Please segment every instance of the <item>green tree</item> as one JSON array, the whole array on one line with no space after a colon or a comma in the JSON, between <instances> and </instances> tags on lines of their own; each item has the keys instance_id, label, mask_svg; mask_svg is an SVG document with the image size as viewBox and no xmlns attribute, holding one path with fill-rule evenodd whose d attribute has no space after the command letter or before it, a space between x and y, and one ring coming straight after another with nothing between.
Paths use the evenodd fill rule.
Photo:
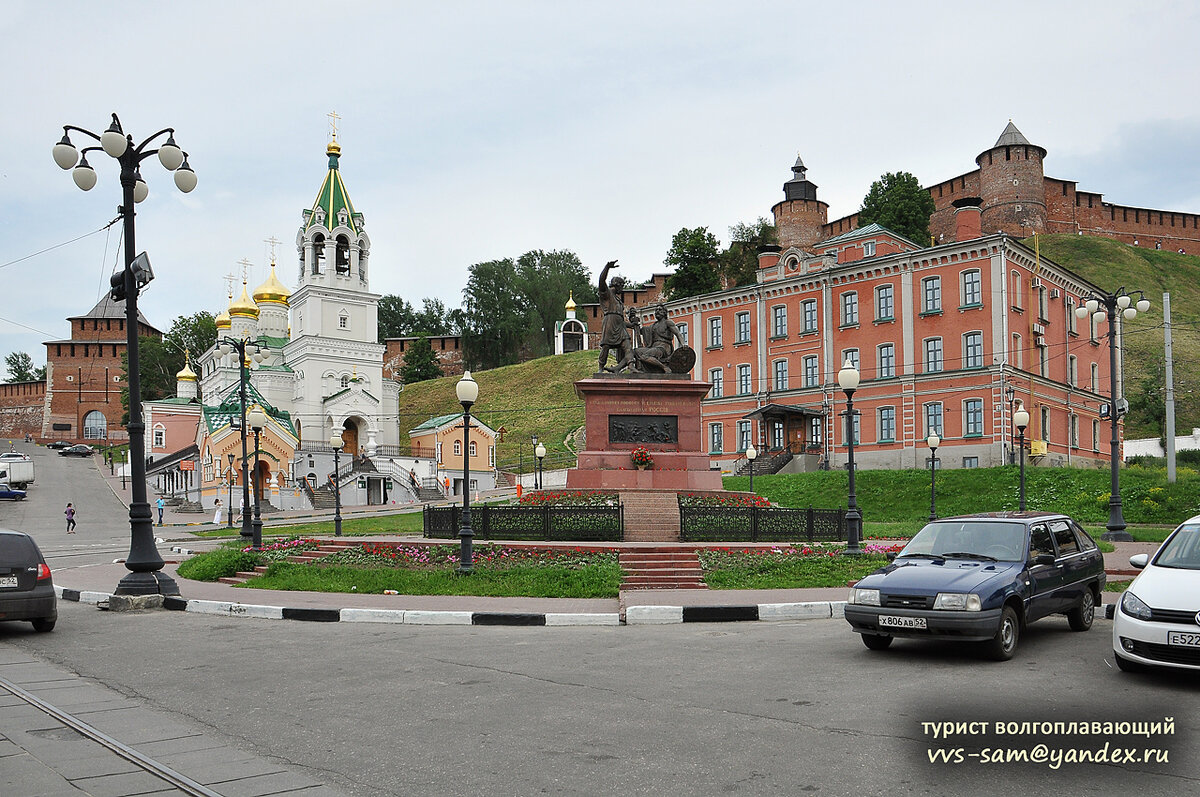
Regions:
<instances>
[{"instance_id":1,"label":"green tree","mask_svg":"<svg viewBox=\"0 0 1200 797\"><path fill-rule=\"evenodd\" d=\"M8 372L8 383L38 381L45 379L45 366L34 368L31 355L24 352L12 352L5 357L5 362Z\"/></svg>"},{"instance_id":2,"label":"green tree","mask_svg":"<svg viewBox=\"0 0 1200 797\"><path fill-rule=\"evenodd\" d=\"M568 250L545 252L540 249L524 253L515 263L519 288L531 315L526 344L536 356L550 354L553 350L554 324L564 317L564 305L572 294L578 302L596 302L596 290L589 273L576 254Z\"/></svg>"},{"instance_id":3,"label":"green tree","mask_svg":"<svg viewBox=\"0 0 1200 797\"><path fill-rule=\"evenodd\" d=\"M214 315L207 311L201 311L192 315L177 317L165 337L168 347L174 350L179 362L179 366L172 375L182 369L185 351L193 360L200 354L212 347L216 341L217 335ZM171 386L172 392L174 388L173 382Z\"/></svg>"},{"instance_id":4,"label":"green tree","mask_svg":"<svg viewBox=\"0 0 1200 797\"><path fill-rule=\"evenodd\" d=\"M929 218L935 210L934 202L928 191L923 188L915 176L907 172L885 174L871 185L858 214L858 226L864 227L872 223L877 223L922 245L929 241Z\"/></svg>"},{"instance_id":5,"label":"green tree","mask_svg":"<svg viewBox=\"0 0 1200 797\"><path fill-rule=\"evenodd\" d=\"M380 299L378 313L378 342L382 343L388 338L393 338L425 335L436 336L453 334L454 326L451 313L439 298L423 298L422 310L417 311L412 304L398 296L389 294Z\"/></svg>"},{"instance_id":6,"label":"green tree","mask_svg":"<svg viewBox=\"0 0 1200 797\"><path fill-rule=\"evenodd\" d=\"M666 281L666 291L669 298L673 299L703 294L719 290L721 286L721 278L719 270L720 242L705 226L693 229L683 228L674 235L671 246L664 261L665 266L674 266L675 270Z\"/></svg>"},{"instance_id":7,"label":"green tree","mask_svg":"<svg viewBox=\"0 0 1200 797\"><path fill-rule=\"evenodd\" d=\"M163 339L151 336L139 336L139 354L140 394L143 401L152 401L175 395L177 384L176 375L183 369L186 354L194 364L196 356L212 347L217 338L214 314L207 311L201 311L192 315L177 317ZM122 354L122 405L124 409L123 424L128 422L128 352Z\"/></svg>"},{"instance_id":8,"label":"green tree","mask_svg":"<svg viewBox=\"0 0 1200 797\"><path fill-rule=\"evenodd\" d=\"M721 274L725 287L735 287L752 284L757 281L758 262L758 252L762 246L777 244L776 230L772 222L760 216L756 221L750 224L738 223L729 229L731 242L728 248L721 253L720 266Z\"/></svg>"},{"instance_id":9,"label":"green tree","mask_svg":"<svg viewBox=\"0 0 1200 797\"><path fill-rule=\"evenodd\" d=\"M442 376L443 372L439 362L426 336L421 336L405 353L400 371L401 380L407 384L433 379Z\"/></svg>"},{"instance_id":10,"label":"green tree","mask_svg":"<svg viewBox=\"0 0 1200 797\"><path fill-rule=\"evenodd\" d=\"M469 269L470 275L463 291L463 308L459 315L463 340L464 362L472 369L487 369L516 362L519 356L520 346L527 333L530 315L527 299L519 287L516 263L510 258L473 264Z\"/></svg>"}]
</instances>

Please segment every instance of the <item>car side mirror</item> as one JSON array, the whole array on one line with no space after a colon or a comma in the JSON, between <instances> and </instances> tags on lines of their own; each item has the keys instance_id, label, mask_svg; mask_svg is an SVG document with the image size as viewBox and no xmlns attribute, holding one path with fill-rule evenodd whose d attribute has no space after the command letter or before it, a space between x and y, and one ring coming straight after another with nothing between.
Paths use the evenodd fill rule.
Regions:
<instances>
[{"instance_id":1,"label":"car side mirror","mask_svg":"<svg viewBox=\"0 0 1200 797\"><path fill-rule=\"evenodd\" d=\"M1039 565L1054 565L1056 560L1054 554L1048 553L1040 553L1035 558L1035 563Z\"/></svg>"},{"instance_id":2,"label":"car side mirror","mask_svg":"<svg viewBox=\"0 0 1200 797\"><path fill-rule=\"evenodd\" d=\"M1143 553L1130 556L1129 561L1130 565L1138 569L1142 569L1147 566L1149 558L1148 554Z\"/></svg>"},{"instance_id":3,"label":"car side mirror","mask_svg":"<svg viewBox=\"0 0 1200 797\"><path fill-rule=\"evenodd\" d=\"M893 551L890 551L885 554L886 558L889 562L893 562L897 557L897 553Z\"/></svg>"}]
</instances>

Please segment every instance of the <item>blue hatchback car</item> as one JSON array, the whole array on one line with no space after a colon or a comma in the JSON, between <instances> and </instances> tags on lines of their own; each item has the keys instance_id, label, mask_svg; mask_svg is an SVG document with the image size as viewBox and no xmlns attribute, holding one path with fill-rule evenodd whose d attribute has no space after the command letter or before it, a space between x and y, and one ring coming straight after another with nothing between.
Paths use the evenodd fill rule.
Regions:
<instances>
[{"instance_id":1,"label":"blue hatchback car","mask_svg":"<svg viewBox=\"0 0 1200 797\"><path fill-rule=\"evenodd\" d=\"M872 651L886 649L895 637L985 642L991 657L1006 661L1014 655L1022 629L1033 621L1052 614L1066 614L1072 630L1083 631L1090 629L1105 581L1103 557L1095 543L1072 518L1059 514L1028 512L1003 512L942 519L928 523L887 566L861 579L851 591L844 617Z\"/></svg>"}]
</instances>

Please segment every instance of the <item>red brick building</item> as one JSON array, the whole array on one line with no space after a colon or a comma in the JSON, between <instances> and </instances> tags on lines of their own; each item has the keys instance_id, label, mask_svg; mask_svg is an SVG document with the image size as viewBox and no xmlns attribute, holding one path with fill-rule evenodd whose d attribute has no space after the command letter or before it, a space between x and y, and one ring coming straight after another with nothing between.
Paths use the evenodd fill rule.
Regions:
<instances>
[{"instance_id":1,"label":"red brick building","mask_svg":"<svg viewBox=\"0 0 1200 797\"><path fill-rule=\"evenodd\" d=\"M121 399L122 357L126 349L126 319L124 302L115 302L106 295L86 315L70 317L71 338L46 342L46 381L43 416L41 420L39 439L104 440L127 440L127 434L121 423L124 412ZM139 336L162 336L161 332L152 326L139 314Z\"/></svg>"},{"instance_id":2,"label":"red brick building","mask_svg":"<svg viewBox=\"0 0 1200 797\"><path fill-rule=\"evenodd\" d=\"M461 375L464 370L462 359L462 341L459 335L426 336L444 376ZM404 357L412 347L418 343L421 337L409 337L389 338L385 340L385 347L383 370L384 378L399 380L399 373L403 366Z\"/></svg>"},{"instance_id":3,"label":"red brick building","mask_svg":"<svg viewBox=\"0 0 1200 797\"><path fill-rule=\"evenodd\" d=\"M28 434L36 437L41 434L45 399L46 381L41 381L0 384L0 437L7 439L22 439Z\"/></svg>"},{"instance_id":4,"label":"red brick building","mask_svg":"<svg viewBox=\"0 0 1200 797\"><path fill-rule=\"evenodd\" d=\"M842 466L846 457L843 411L845 398L836 381L837 372L848 359L859 368L863 379L854 399L859 418L855 460L864 468L921 467L929 457L925 436L936 430L944 442L938 452L941 467L971 467L1004 464L1013 450L1015 402L1022 402L1032 417L1027 433L1034 464L1095 466L1108 462L1108 433L1098 414L1108 395L1107 323L1076 319L1074 309L1096 287L1031 250L1005 232L982 234L989 223L1007 225L1041 217L1019 194L989 201L958 191L938 246L926 247L874 224L830 237L817 224L825 210L798 160L795 179L785 186L785 200L774 207L783 248L761 254L758 284L668 303L669 316L683 328L698 356L694 376L714 384L701 410L712 463L733 468L751 442L764 455L778 454L785 471Z\"/></svg>"}]
</instances>

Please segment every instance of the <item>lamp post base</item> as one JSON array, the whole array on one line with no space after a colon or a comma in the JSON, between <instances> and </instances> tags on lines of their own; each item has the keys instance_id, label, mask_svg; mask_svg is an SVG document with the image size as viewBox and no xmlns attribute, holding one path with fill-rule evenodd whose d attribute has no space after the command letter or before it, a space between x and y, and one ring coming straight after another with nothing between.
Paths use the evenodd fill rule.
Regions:
<instances>
[{"instance_id":1,"label":"lamp post base","mask_svg":"<svg viewBox=\"0 0 1200 797\"><path fill-rule=\"evenodd\" d=\"M145 595L160 594L166 596L180 596L180 591L176 582L169 576L159 571L149 571L147 572L132 572L122 578L114 592L117 595Z\"/></svg>"}]
</instances>

